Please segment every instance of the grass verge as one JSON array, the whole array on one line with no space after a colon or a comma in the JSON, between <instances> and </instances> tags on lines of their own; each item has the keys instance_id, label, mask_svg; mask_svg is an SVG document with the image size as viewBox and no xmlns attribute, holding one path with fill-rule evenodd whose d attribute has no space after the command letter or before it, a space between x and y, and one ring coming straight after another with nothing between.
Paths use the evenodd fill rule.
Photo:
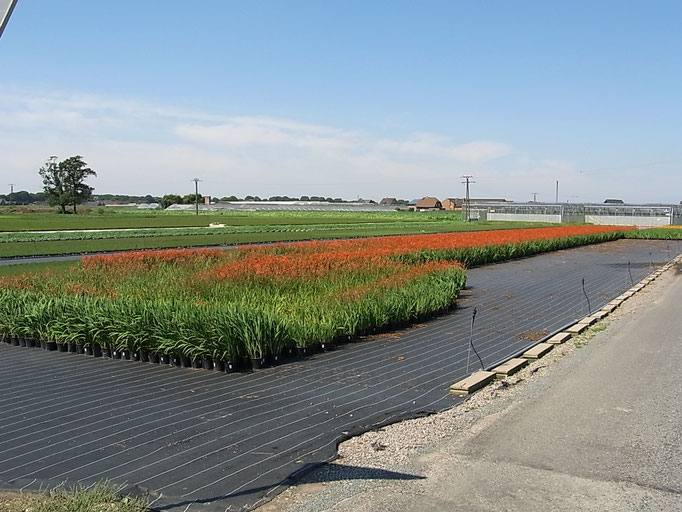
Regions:
<instances>
[{"instance_id":1,"label":"grass verge","mask_svg":"<svg viewBox=\"0 0 682 512\"><path fill-rule=\"evenodd\" d=\"M28 493L0 492L0 511L5 512L142 512L146 510L146 500L118 495L114 487L106 483L100 483L88 489L80 488L71 491L60 488L51 490L46 494Z\"/></svg>"}]
</instances>

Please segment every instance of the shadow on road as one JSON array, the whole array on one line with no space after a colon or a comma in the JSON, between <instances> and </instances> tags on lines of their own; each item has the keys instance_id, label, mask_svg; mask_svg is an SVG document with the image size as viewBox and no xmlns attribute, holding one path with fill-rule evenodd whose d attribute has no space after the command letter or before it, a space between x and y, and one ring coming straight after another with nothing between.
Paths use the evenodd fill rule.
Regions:
<instances>
[{"instance_id":1,"label":"shadow on road","mask_svg":"<svg viewBox=\"0 0 682 512\"><path fill-rule=\"evenodd\" d=\"M149 510L160 511L169 510L183 506L187 507L192 504L204 504L235 497L267 492L280 486L288 486L294 483L307 483L305 484L343 480L421 480L427 477L418 475L368 467L324 463L322 464L307 464L298 471L296 475L306 474L301 481L297 480L295 476L284 480L272 486L263 486L255 488L249 488L243 491L236 492L225 495L206 498L198 500L191 500L169 503L159 507L153 507ZM319 471L311 472L314 468ZM321 477L315 478L318 474Z\"/></svg>"}]
</instances>

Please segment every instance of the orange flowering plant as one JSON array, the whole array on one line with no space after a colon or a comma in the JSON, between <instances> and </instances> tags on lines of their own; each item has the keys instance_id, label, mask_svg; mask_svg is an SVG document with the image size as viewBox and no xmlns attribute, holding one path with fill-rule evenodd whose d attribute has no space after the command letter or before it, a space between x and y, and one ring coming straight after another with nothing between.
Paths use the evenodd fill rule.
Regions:
<instances>
[{"instance_id":1,"label":"orange flowering plant","mask_svg":"<svg viewBox=\"0 0 682 512\"><path fill-rule=\"evenodd\" d=\"M44 323L59 327L49 333L54 339L75 339L114 347L226 359L245 357L260 358L293 347L351 336L387 326L404 324L453 306L466 278L464 267L573 246L622 238L624 229L604 226L563 226L559 227L425 235L418 235L239 247L235 249L178 249L130 252L85 257L77 264L62 273L47 272L0 278L0 333L44 337Z\"/></svg>"}]
</instances>

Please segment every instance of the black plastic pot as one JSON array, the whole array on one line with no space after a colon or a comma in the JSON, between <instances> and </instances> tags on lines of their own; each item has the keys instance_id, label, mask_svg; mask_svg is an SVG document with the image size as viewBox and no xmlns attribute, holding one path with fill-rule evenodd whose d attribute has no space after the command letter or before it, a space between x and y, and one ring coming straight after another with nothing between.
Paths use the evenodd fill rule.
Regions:
<instances>
[{"instance_id":1,"label":"black plastic pot","mask_svg":"<svg viewBox=\"0 0 682 512\"><path fill-rule=\"evenodd\" d=\"M51 351L56 351L57 349L57 343L53 341L48 341L50 342L46 342L46 350Z\"/></svg>"},{"instance_id":2,"label":"black plastic pot","mask_svg":"<svg viewBox=\"0 0 682 512\"><path fill-rule=\"evenodd\" d=\"M19 346L24 347L26 347L26 339L22 337L23 338L19 338Z\"/></svg>"},{"instance_id":3,"label":"black plastic pot","mask_svg":"<svg viewBox=\"0 0 682 512\"><path fill-rule=\"evenodd\" d=\"M41 340L40 343L40 348L44 349L42 350L47 350L47 342L45 340Z\"/></svg>"},{"instance_id":4,"label":"black plastic pot","mask_svg":"<svg viewBox=\"0 0 682 512\"><path fill-rule=\"evenodd\" d=\"M111 349L111 357L114 359L121 359L122 353L121 355L121 351L117 349L113 349L112 351Z\"/></svg>"},{"instance_id":5,"label":"black plastic pot","mask_svg":"<svg viewBox=\"0 0 682 512\"><path fill-rule=\"evenodd\" d=\"M77 343L76 346L76 353L81 355L85 354L85 348L83 344Z\"/></svg>"},{"instance_id":6,"label":"black plastic pot","mask_svg":"<svg viewBox=\"0 0 682 512\"><path fill-rule=\"evenodd\" d=\"M167 354L160 354L159 357L159 363L162 364L166 364L166 365L170 364L170 356Z\"/></svg>"},{"instance_id":7,"label":"black plastic pot","mask_svg":"<svg viewBox=\"0 0 682 512\"><path fill-rule=\"evenodd\" d=\"M190 357L185 355L180 355L182 366L186 368L192 368L192 361Z\"/></svg>"},{"instance_id":8,"label":"black plastic pot","mask_svg":"<svg viewBox=\"0 0 682 512\"><path fill-rule=\"evenodd\" d=\"M101 347L99 344L95 343L92 348L94 358L95 357L100 357L102 356L102 352Z\"/></svg>"},{"instance_id":9,"label":"black plastic pot","mask_svg":"<svg viewBox=\"0 0 682 512\"><path fill-rule=\"evenodd\" d=\"M203 367L202 359L200 358L195 358L192 360L192 364L193 368L198 369Z\"/></svg>"},{"instance_id":10,"label":"black plastic pot","mask_svg":"<svg viewBox=\"0 0 682 512\"><path fill-rule=\"evenodd\" d=\"M88 345L84 346L84 354L88 356L92 356L93 354L93 349L91 345Z\"/></svg>"},{"instance_id":11,"label":"black plastic pot","mask_svg":"<svg viewBox=\"0 0 682 512\"><path fill-rule=\"evenodd\" d=\"M26 347L31 348L35 347L35 340L31 338L25 340L26 342Z\"/></svg>"},{"instance_id":12,"label":"black plastic pot","mask_svg":"<svg viewBox=\"0 0 682 512\"><path fill-rule=\"evenodd\" d=\"M298 356L301 357L307 357L311 356L314 352L310 346L306 346L304 347L298 347L296 348Z\"/></svg>"},{"instance_id":13,"label":"black plastic pot","mask_svg":"<svg viewBox=\"0 0 682 512\"><path fill-rule=\"evenodd\" d=\"M150 353L149 354L149 362L155 364L159 364L160 362L160 357L158 353L154 352Z\"/></svg>"},{"instance_id":14,"label":"black plastic pot","mask_svg":"<svg viewBox=\"0 0 682 512\"><path fill-rule=\"evenodd\" d=\"M66 345L68 345L68 352L71 353L77 353L77 347L76 343L70 342Z\"/></svg>"},{"instance_id":15,"label":"black plastic pot","mask_svg":"<svg viewBox=\"0 0 682 512\"><path fill-rule=\"evenodd\" d=\"M11 344L14 346L20 346L20 338L16 337L13 337L11 341Z\"/></svg>"},{"instance_id":16,"label":"black plastic pot","mask_svg":"<svg viewBox=\"0 0 682 512\"><path fill-rule=\"evenodd\" d=\"M320 347L323 352L327 352L332 351L335 347L334 348L334 343L331 341L325 341L321 342Z\"/></svg>"},{"instance_id":17,"label":"black plastic pot","mask_svg":"<svg viewBox=\"0 0 682 512\"><path fill-rule=\"evenodd\" d=\"M131 359L134 361L139 361L141 356L140 355L140 351L139 351L136 350L131 352Z\"/></svg>"},{"instance_id":18,"label":"black plastic pot","mask_svg":"<svg viewBox=\"0 0 682 512\"><path fill-rule=\"evenodd\" d=\"M112 349L108 347L102 347L102 357L108 358L112 358Z\"/></svg>"},{"instance_id":19,"label":"black plastic pot","mask_svg":"<svg viewBox=\"0 0 682 512\"><path fill-rule=\"evenodd\" d=\"M266 368L267 367L267 363L265 358L251 358L251 366L254 370Z\"/></svg>"},{"instance_id":20,"label":"black plastic pot","mask_svg":"<svg viewBox=\"0 0 682 512\"><path fill-rule=\"evenodd\" d=\"M139 353L139 360L142 362L149 362L150 360L150 355L148 351L144 350L140 350Z\"/></svg>"},{"instance_id":21,"label":"black plastic pot","mask_svg":"<svg viewBox=\"0 0 682 512\"><path fill-rule=\"evenodd\" d=\"M182 358L178 355L172 355L171 358L171 363L173 366L180 367L182 362L181 359Z\"/></svg>"},{"instance_id":22,"label":"black plastic pot","mask_svg":"<svg viewBox=\"0 0 682 512\"><path fill-rule=\"evenodd\" d=\"M206 370L213 370L214 366L214 362L212 358L210 356L206 356L202 358L202 368Z\"/></svg>"},{"instance_id":23,"label":"black plastic pot","mask_svg":"<svg viewBox=\"0 0 682 512\"><path fill-rule=\"evenodd\" d=\"M121 351L121 358L127 360L131 360L131 352L129 349L125 349Z\"/></svg>"},{"instance_id":24,"label":"black plastic pot","mask_svg":"<svg viewBox=\"0 0 682 512\"><path fill-rule=\"evenodd\" d=\"M221 372L224 372L225 370L225 362L222 360L218 360L214 359L213 361L214 365L214 370Z\"/></svg>"},{"instance_id":25,"label":"black plastic pot","mask_svg":"<svg viewBox=\"0 0 682 512\"><path fill-rule=\"evenodd\" d=\"M57 350L60 352L68 352L68 347L67 343L57 343Z\"/></svg>"},{"instance_id":26,"label":"black plastic pot","mask_svg":"<svg viewBox=\"0 0 682 512\"><path fill-rule=\"evenodd\" d=\"M227 360L229 361L225 361L224 366L225 364L225 372L228 373L235 373L239 371L238 365L235 362Z\"/></svg>"}]
</instances>

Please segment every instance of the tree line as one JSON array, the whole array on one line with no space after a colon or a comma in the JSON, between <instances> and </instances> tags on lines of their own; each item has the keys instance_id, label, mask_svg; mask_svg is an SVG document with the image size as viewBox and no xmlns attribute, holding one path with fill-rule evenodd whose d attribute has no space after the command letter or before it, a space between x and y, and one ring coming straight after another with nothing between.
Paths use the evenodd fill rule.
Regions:
<instances>
[{"instance_id":1,"label":"tree line","mask_svg":"<svg viewBox=\"0 0 682 512\"><path fill-rule=\"evenodd\" d=\"M43 192L33 193L25 191L19 191L8 194L0 194L0 202L7 204L21 204L46 203L59 208L60 213L76 213L78 205L90 200L100 202L108 201L120 203L145 203L149 204L158 203L163 209L173 204L194 204L198 202L204 203L204 196L192 194L183 196L175 194L167 194L161 197L155 197L151 195L139 196L112 194L93 195L94 188L86 183L87 178L98 176L96 172L85 163L82 156L76 155L57 162L57 156L51 156L38 172L43 181ZM336 203L348 202L340 198L301 195L300 197L276 196L262 199L258 196L248 195L241 199L233 195L215 199L219 201L313 201Z\"/></svg>"}]
</instances>

